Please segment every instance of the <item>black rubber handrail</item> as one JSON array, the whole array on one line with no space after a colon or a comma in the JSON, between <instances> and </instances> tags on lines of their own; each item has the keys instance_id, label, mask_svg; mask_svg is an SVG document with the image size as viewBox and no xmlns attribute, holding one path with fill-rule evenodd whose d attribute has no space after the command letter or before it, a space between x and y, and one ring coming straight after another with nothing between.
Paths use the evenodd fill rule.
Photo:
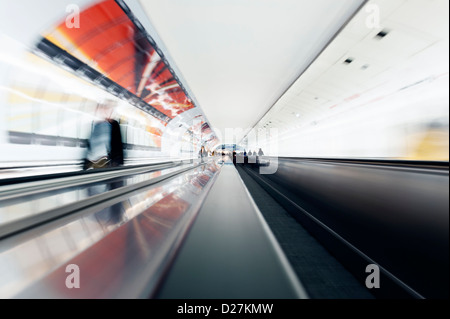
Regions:
<instances>
[{"instance_id":1,"label":"black rubber handrail","mask_svg":"<svg viewBox=\"0 0 450 319\"><path fill-rule=\"evenodd\" d=\"M277 157L284 160L307 161L315 161L320 162L341 163L356 164L369 165L376 165L385 166L404 167L424 169L436 169L449 170L449 161L429 161L407 160L398 160L376 159L356 159L334 158L319 158L285 157ZM269 156L264 156L264 158L276 158Z\"/></svg>"},{"instance_id":2,"label":"black rubber handrail","mask_svg":"<svg viewBox=\"0 0 450 319\"><path fill-rule=\"evenodd\" d=\"M371 159L333 158L319 158L297 157L281 157L279 158L290 160L302 160L311 161L330 162L334 162L354 164L375 165L383 165L403 167L425 168L440 169L449 169L449 162L441 161L427 161L405 160L395 160L375 159Z\"/></svg>"}]
</instances>

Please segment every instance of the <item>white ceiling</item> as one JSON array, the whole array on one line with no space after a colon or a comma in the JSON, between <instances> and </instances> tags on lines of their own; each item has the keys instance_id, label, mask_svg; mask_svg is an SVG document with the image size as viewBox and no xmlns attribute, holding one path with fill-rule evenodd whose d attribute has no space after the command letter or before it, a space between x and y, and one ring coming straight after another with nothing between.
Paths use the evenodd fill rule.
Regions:
<instances>
[{"instance_id":1,"label":"white ceiling","mask_svg":"<svg viewBox=\"0 0 450 319\"><path fill-rule=\"evenodd\" d=\"M83 8L91 4L92 0L48 0L42 1L37 5L36 0L28 0L12 1L0 0L0 28L2 36L7 36L19 42L28 47L34 47L36 41L40 33L44 33L48 29L54 27L54 24L63 20L68 14L67 8L71 5L76 5ZM3 43L0 40L0 50Z\"/></svg>"},{"instance_id":2,"label":"white ceiling","mask_svg":"<svg viewBox=\"0 0 450 319\"><path fill-rule=\"evenodd\" d=\"M174 0L170 1L150 0L140 0L141 5L188 86L212 126L224 143L239 142L241 137L237 136L235 141L223 137L226 128L241 128L245 130L253 127L326 46L339 30L364 2L363 0L246 0Z\"/></svg>"},{"instance_id":3,"label":"white ceiling","mask_svg":"<svg viewBox=\"0 0 450 319\"><path fill-rule=\"evenodd\" d=\"M256 128L277 128L280 134L298 134L324 119L333 117L341 112L365 105L404 87L420 82L429 77L437 77L448 74L449 64L448 60L449 50L449 0L371 0L366 6L376 5L381 15L379 27L367 28L368 13L364 8L360 11L310 67L290 88L257 125ZM383 29L389 33L383 39L376 36ZM354 61L348 65L343 62L349 57Z\"/></svg>"}]
</instances>

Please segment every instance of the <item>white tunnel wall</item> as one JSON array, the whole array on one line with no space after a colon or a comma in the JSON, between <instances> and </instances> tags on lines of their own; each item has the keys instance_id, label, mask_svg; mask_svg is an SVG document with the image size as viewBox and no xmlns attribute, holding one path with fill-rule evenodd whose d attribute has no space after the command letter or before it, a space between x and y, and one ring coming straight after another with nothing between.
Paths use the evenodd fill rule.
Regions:
<instances>
[{"instance_id":1,"label":"white tunnel wall","mask_svg":"<svg viewBox=\"0 0 450 319\"><path fill-rule=\"evenodd\" d=\"M262 148L267 155L305 157L384 158L425 160L448 160L449 79L448 0L370 0L333 41L279 99L254 127L253 132L260 132L256 141L250 133L242 143L245 148L253 151ZM128 158L195 157L201 144L212 150L220 141L210 139L217 132L219 138L227 137L222 127L234 128L236 121L221 124L217 131L212 124L212 133L204 134L202 123L209 123L207 116L215 113L212 104L204 104L210 113L204 112L183 77L183 69L179 69L150 22L138 0L126 1L159 46L196 106L175 116L166 126L159 120L71 71L33 53L36 43L45 31L65 19L67 5L77 4L81 9L102 1L48 1L40 6L31 0L10 3L0 2L0 142L3 151L0 155L0 165L11 165L16 162L51 161L80 161L87 150L81 144L89 137L97 103L107 98L116 99L120 104L114 115L122 120L122 132L126 143L134 146L124 151ZM32 140L31 144L10 142L11 131L19 141L25 134ZM230 118L239 118L243 105L238 112L222 107ZM59 137L55 145L49 145L43 137ZM220 100L224 93L214 95L214 85L207 94ZM373 20L374 8L379 8L380 20ZM228 98L234 94L232 90L226 93ZM385 37L377 36L385 31Z\"/></svg>"},{"instance_id":2,"label":"white tunnel wall","mask_svg":"<svg viewBox=\"0 0 450 319\"><path fill-rule=\"evenodd\" d=\"M242 143L250 150L262 146L266 153L274 156L336 158L379 158L448 161L449 143L449 46L448 31L449 27L448 0L429 1L377 0L368 3L343 30L302 76L290 88L261 120ZM369 28L367 24L374 8L378 8L380 13L379 25ZM378 35L382 32L388 33L384 38ZM270 138L263 137L270 133L274 136ZM259 135L260 139L256 141L254 137Z\"/></svg>"}]
</instances>

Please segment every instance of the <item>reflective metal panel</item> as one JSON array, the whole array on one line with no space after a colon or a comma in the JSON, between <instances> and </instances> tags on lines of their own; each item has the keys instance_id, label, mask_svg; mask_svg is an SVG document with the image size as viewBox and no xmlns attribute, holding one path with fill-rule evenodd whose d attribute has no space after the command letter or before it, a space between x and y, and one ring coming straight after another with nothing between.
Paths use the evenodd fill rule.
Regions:
<instances>
[{"instance_id":1,"label":"reflective metal panel","mask_svg":"<svg viewBox=\"0 0 450 319\"><path fill-rule=\"evenodd\" d=\"M27 233L3 240L0 244L0 298L127 298L146 297L150 295L161 277L162 272L172 258L177 246L196 214L220 167L213 162L180 175L167 181L133 193L125 198L118 198L95 206L83 212L41 227ZM72 264L80 269L80 289L71 289L67 287L66 280L70 274L66 272L66 267Z\"/></svg>"}]
</instances>

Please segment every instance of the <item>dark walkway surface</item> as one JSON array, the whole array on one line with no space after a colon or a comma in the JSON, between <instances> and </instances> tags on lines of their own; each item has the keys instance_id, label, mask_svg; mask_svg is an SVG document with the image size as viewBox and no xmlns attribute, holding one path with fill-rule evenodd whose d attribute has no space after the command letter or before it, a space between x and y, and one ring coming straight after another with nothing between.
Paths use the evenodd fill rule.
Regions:
<instances>
[{"instance_id":1,"label":"dark walkway surface","mask_svg":"<svg viewBox=\"0 0 450 319\"><path fill-rule=\"evenodd\" d=\"M253 198L278 241L284 252L310 297L314 299L370 299L374 298L365 286L363 282L360 282L347 270L313 237L282 207L253 179L247 174L243 168L238 166L238 171Z\"/></svg>"},{"instance_id":2,"label":"dark walkway surface","mask_svg":"<svg viewBox=\"0 0 450 319\"><path fill-rule=\"evenodd\" d=\"M191 230L182 246L168 275L162 286L157 298L165 299L295 299L307 297L292 270L285 261L284 256L280 256L280 250L269 237L258 211L248 195L238 173L233 165L224 165L221 170L196 218Z\"/></svg>"}]
</instances>

